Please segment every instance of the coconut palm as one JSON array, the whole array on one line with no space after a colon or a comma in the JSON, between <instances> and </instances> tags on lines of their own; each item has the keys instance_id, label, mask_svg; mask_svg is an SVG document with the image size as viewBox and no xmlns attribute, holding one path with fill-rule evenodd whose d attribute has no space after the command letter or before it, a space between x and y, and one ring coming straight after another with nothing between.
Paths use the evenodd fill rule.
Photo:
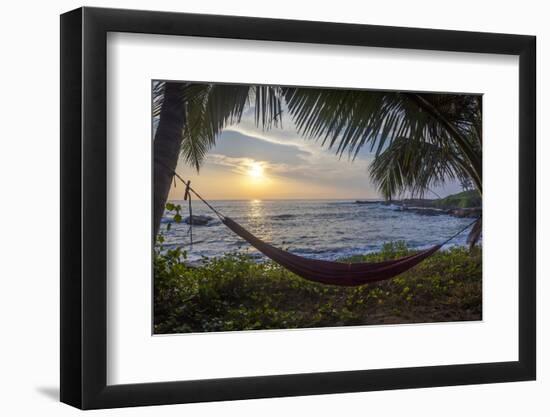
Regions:
<instances>
[{"instance_id":1,"label":"coconut palm","mask_svg":"<svg viewBox=\"0 0 550 417\"><path fill-rule=\"evenodd\" d=\"M217 135L228 125L238 123L246 107L254 103L256 124L266 128L280 124L283 107L287 110L296 128L302 135L316 140L339 155L348 155L352 160L365 145L376 155L370 167L370 175L386 199L407 191L422 195L432 186L451 180L471 181L481 196L482 190L481 137L481 97L473 95L443 94L427 94L349 90L209 84L159 83L154 90L154 114L160 117L154 144L155 166L154 202L155 212L155 236L158 231L173 174L180 154L184 160L198 170L207 152L215 143ZM477 223L470 236L472 243L478 240L481 230L481 222Z\"/></svg>"},{"instance_id":2,"label":"coconut palm","mask_svg":"<svg viewBox=\"0 0 550 417\"><path fill-rule=\"evenodd\" d=\"M224 127L239 122L244 111L253 103L255 110L255 123L267 129L280 123L281 107L280 89L278 87L196 83L158 82L153 85L153 117L159 117L153 145L154 163L154 187L153 198L154 220L154 236L157 236L168 195L179 157L198 171L209 149L214 146L217 137Z\"/></svg>"},{"instance_id":3,"label":"coconut palm","mask_svg":"<svg viewBox=\"0 0 550 417\"><path fill-rule=\"evenodd\" d=\"M370 174L382 195L388 199L407 191L421 196L432 187L453 180L472 183L481 196L482 192L482 157L481 96L456 94L425 94L398 92L295 88L285 88L283 92L288 110L299 132L305 136L316 140L341 156L347 154L352 160L365 145L376 155L370 166ZM472 244L479 239L481 232L481 219L472 230L469 239Z\"/></svg>"},{"instance_id":4,"label":"coconut palm","mask_svg":"<svg viewBox=\"0 0 550 417\"><path fill-rule=\"evenodd\" d=\"M423 193L430 186L453 179L470 178L481 194L482 187L481 173L481 97L471 95L425 94L390 92L372 92L356 90L343 90L288 88L284 92L285 99L298 131L305 136L319 140L321 144L341 155L347 154L353 159L364 146L368 146L375 154L375 160L370 169L372 177L377 184L381 193L388 198L406 190Z\"/></svg>"}]
</instances>

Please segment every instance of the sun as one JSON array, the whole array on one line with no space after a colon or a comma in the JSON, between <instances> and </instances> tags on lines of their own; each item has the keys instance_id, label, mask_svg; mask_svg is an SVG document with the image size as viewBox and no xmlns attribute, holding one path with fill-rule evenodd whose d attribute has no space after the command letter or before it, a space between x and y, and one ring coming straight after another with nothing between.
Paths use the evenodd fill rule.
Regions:
<instances>
[{"instance_id":1,"label":"sun","mask_svg":"<svg viewBox=\"0 0 550 417\"><path fill-rule=\"evenodd\" d=\"M260 179L264 177L264 169L261 163L257 162L251 162L249 166L247 172L248 176L254 179Z\"/></svg>"}]
</instances>

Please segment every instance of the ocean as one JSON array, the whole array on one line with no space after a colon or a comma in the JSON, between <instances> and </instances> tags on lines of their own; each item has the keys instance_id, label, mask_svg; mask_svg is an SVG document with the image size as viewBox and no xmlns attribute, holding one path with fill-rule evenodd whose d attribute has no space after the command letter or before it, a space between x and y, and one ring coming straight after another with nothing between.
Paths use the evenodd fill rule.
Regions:
<instances>
[{"instance_id":1,"label":"ocean","mask_svg":"<svg viewBox=\"0 0 550 417\"><path fill-rule=\"evenodd\" d=\"M413 211L402 211L398 206L381 204L358 204L353 200L218 200L209 202L220 212L238 222L252 233L263 240L298 255L317 259L336 260L357 254L363 254L379 250L385 242L404 241L411 249L422 249L444 241L472 221L472 218L459 218L448 215L431 215L419 214ZM213 217L206 225L193 225L193 245L190 246L189 225L182 223L172 223L170 230L166 232L166 224L171 222L171 215L165 215L161 228L165 236L165 248L180 247L187 251L188 261L195 262L207 257L217 257L227 253L245 253L262 261L264 257L246 242L225 227L201 201L193 200L193 215L205 215ZM445 246L466 245L467 230ZM188 216L187 201L172 201L182 206L182 217Z\"/></svg>"}]
</instances>

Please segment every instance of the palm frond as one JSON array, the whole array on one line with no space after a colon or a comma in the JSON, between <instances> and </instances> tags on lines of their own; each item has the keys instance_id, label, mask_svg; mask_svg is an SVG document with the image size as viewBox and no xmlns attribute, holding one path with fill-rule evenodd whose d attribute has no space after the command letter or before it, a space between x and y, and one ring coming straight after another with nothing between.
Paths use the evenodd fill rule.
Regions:
<instances>
[{"instance_id":1,"label":"palm frond","mask_svg":"<svg viewBox=\"0 0 550 417\"><path fill-rule=\"evenodd\" d=\"M263 129L269 129L273 127L280 127L282 122L281 120L282 112L282 100L283 100L281 88L277 86L273 86L257 85L252 88L251 93L253 94L255 101L255 122L257 126L261 125Z\"/></svg>"},{"instance_id":2,"label":"palm frond","mask_svg":"<svg viewBox=\"0 0 550 417\"><path fill-rule=\"evenodd\" d=\"M182 99L185 104L187 120L183 133L183 138L181 148L181 155L186 163L192 166L198 171L208 151L215 145L217 137L225 127L239 123L245 110L251 105L253 99L255 103L255 118L256 124L266 128L280 125L282 108L280 91L279 87L265 86L254 86L231 84L204 84L192 83L182 85Z\"/></svg>"},{"instance_id":3,"label":"palm frond","mask_svg":"<svg viewBox=\"0 0 550 417\"><path fill-rule=\"evenodd\" d=\"M152 109L153 117L159 117L161 109L164 98L164 94L165 82L159 81L154 81L152 88Z\"/></svg>"},{"instance_id":4,"label":"palm frond","mask_svg":"<svg viewBox=\"0 0 550 417\"><path fill-rule=\"evenodd\" d=\"M186 163L192 166L198 171L207 153L215 144L218 135L226 124L234 123L239 121L244 108L248 101L248 88L239 88L235 86L190 83L182 85L182 99L184 103L186 115L186 122L182 133L183 137L180 150L180 154Z\"/></svg>"},{"instance_id":5,"label":"palm frond","mask_svg":"<svg viewBox=\"0 0 550 417\"><path fill-rule=\"evenodd\" d=\"M374 159L369 168L371 177L383 196L388 199L395 195L399 195L407 191L422 196L431 187L440 185L450 180L463 178L468 175L464 168L464 161L456 153L449 144L431 143L420 140L413 140L404 137L400 137L393 140L391 144Z\"/></svg>"},{"instance_id":6,"label":"palm frond","mask_svg":"<svg viewBox=\"0 0 550 417\"><path fill-rule=\"evenodd\" d=\"M476 121L473 112L476 102L473 98L477 96L457 95L451 95L452 100L449 100L447 95L422 94L414 93L402 93L407 97L418 105L418 107L427 113L443 127L459 149L472 168L473 180L481 191L481 173L482 167L480 142L469 140L473 137L477 139L476 130L472 124Z\"/></svg>"},{"instance_id":7,"label":"palm frond","mask_svg":"<svg viewBox=\"0 0 550 417\"><path fill-rule=\"evenodd\" d=\"M390 141L397 136L420 136L430 121L425 113L416 111L411 113L406 106L408 101L398 93L377 92L353 90L341 90L298 88L285 88L284 92L289 111L298 130L305 136L319 140L330 149L335 149L338 154L348 153L352 158L356 156L359 149L366 144L370 144L370 150L378 152ZM431 128L438 128L435 122Z\"/></svg>"},{"instance_id":8,"label":"palm frond","mask_svg":"<svg viewBox=\"0 0 550 417\"><path fill-rule=\"evenodd\" d=\"M283 88L283 93L287 103L288 109L299 132L308 137L317 140L340 155L347 153L350 158L355 158L360 150L366 145L378 157L399 138L406 138L413 143L425 143L437 145L441 149L449 149L446 144L453 143L453 154L459 154L465 169L481 192L481 144L480 133L481 115L479 106L480 100L478 96L445 94L417 94L393 92L304 88Z\"/></svg>"},{"instance_id":9,"label":"palm frond","mask_svg":"<svg viewBox=\"0 0 550 417\"><path fill-rule=\"evenodd\" d=\"M286 101L288 111L298 131L303 135L317 141L340 156L346 155L353 160L365 146L376 155L370 172L383 194L388 197L408 190L422 194L426 188L449 180L470 178L481 193L481 98L475 95L433 94L263 86L192 83L182 83L182 96L186 117L180 156L198 171L207 153L214 145L218 136L226 126L239 123L245 110L253 105L255 124L266 129L281 125L282 101ZM153 114L162 105L164 82L153 84Z\"/></svg>"}]
</instances>

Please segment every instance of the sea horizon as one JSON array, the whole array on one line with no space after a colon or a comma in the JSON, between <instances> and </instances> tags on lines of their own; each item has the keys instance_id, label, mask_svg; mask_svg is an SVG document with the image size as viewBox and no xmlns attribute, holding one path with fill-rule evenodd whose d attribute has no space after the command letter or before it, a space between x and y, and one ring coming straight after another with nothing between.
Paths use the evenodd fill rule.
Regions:
<instances>
[{"instance_id":1,"label":"sea horizon","mask_svg":"<svg viewBox=\"0 0 550 417\"><path fill-rule=\"evenodd\" d=\"M375 252L381 249L385 243L403 241L411 249L421 249L443 242L470 222L472 218L460 218L445 214L427 215L411 211L401 211L399 205L385 204L356 204L354 199L314 199L242 200L208 200L220 213L233 219L259 238L276 246L282 247L293 253L312 258L334 260L356 255ZM172 223L170 214L165 214L162 224L171 223L170 230L164 230L165 248L182 247L187 251L188 259L192 261L221 256L227 253L245 253L261 260L264 256L224 226L212 211L198 200L193 200L193 215L208 216L209 220L203 225L193 224L193 246L190 237L188 223ZM455 245L466 246L466 232L445 246L450 247ZM182 205L181 215L184 220L188 216L187 207L188 202L183 200L171 200Z\"/></svg>"}]
</instances>

